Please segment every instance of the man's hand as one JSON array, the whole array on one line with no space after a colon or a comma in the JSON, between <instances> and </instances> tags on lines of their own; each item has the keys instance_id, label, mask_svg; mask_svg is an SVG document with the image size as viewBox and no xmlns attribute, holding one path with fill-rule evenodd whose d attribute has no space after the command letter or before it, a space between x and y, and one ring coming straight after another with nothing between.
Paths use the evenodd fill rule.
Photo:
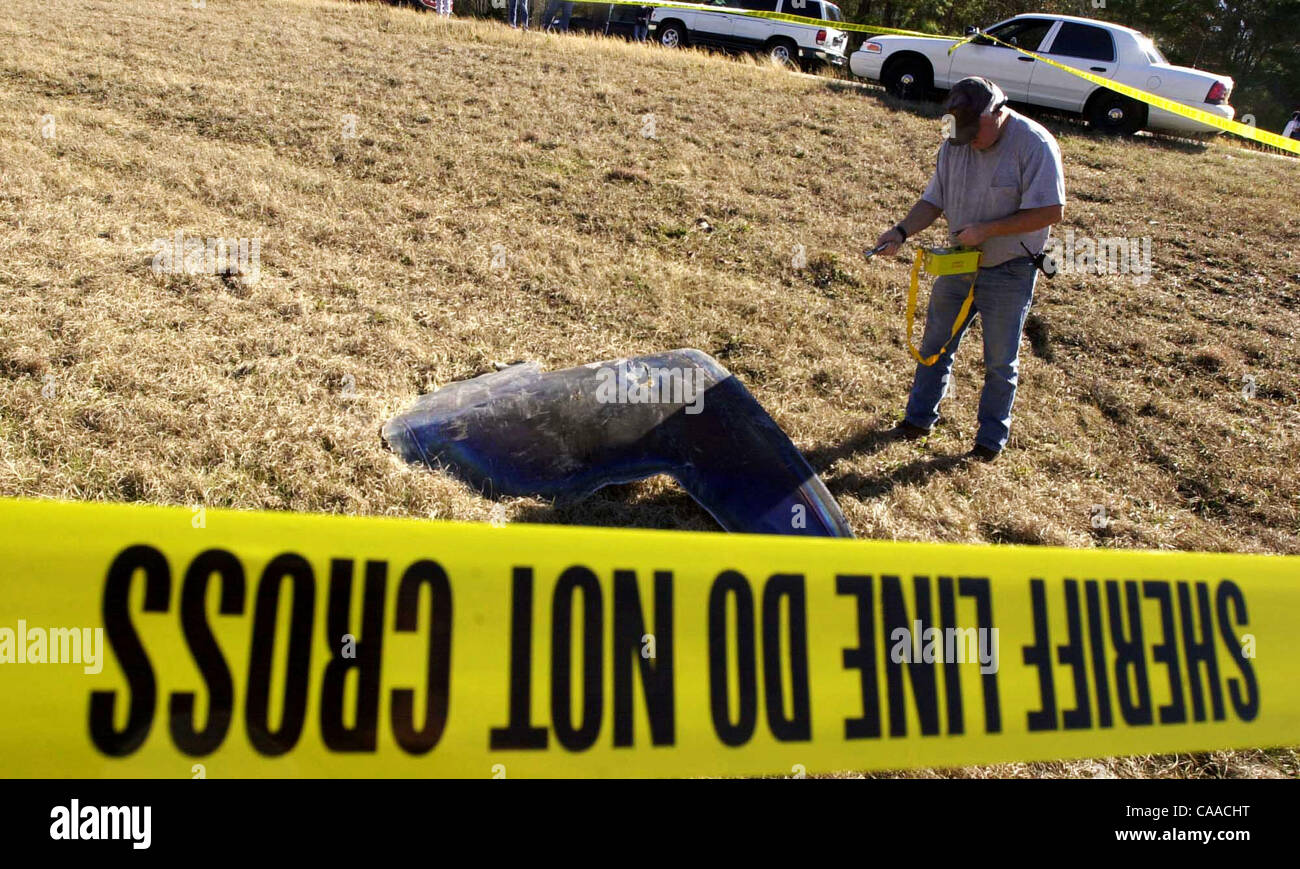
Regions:
<instances>
[{"instance_id":1,"label":"man's hand","mask_svg":"<svg viewBox=\"0 0 1300 869\"><path fill-rule=\"evenodd\" d=\"M902 235L896 228L892 227L880 235L876 242L876 247L884 246L880 252L882 255L893 256L897 254L904 242Z\"/></svg>"},{"instance_id":2,"label":"man's hand","mask_svg":"<svg viewBox=\"0 0 1300 869\"><path fill-rule=\"evenodd\" d=\"M1050 205L1036 208L1020 210L1009 216L996 220L969 226L956 233L955 238L959 244L972 247L977 246L992 237L1030 233L1062 221L1064 210L1064 205Z\"/></svg>"},{"instance_id":3,"label":"man's hand","mask_svg":"<svg viewBox=\"0 0 1300 869\"><path fill-rule=\"evenodd\" d=\"M958 232L955 237L958 243L963 246L970 247L975 247L979 245L989 238L991 234L986 224L981 223L967 227Z\"/></svg>"}]
</instances>

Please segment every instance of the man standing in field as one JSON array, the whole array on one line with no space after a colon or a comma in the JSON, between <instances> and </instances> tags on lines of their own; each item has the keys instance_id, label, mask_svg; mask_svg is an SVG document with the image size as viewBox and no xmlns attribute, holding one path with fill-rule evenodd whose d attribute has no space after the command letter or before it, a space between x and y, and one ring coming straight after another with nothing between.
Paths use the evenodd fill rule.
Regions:
<instances>
[{"instance_id":1,"label":"man standing in field","mask_svg":"<svg viewBox=\"0 0 1300 869\"><path fill-rule=\"evenodd\" d=\"M1034 258L1046 245L1052 225L1062 220L1065 200L1062 164L1057 140L1043 126L1006 107L1007 98L996 84L976 76L955 83L944 106L951 132L939 149L936 170L923 194L904 219L878 237L883 254L895 255L908 238L930 226L942 214L946 217L952 243L982 250L971 312L955 337L951 331L970 288L970 274L945 275L934 280L920 352L926 358L948 347L932 366L918 364L905 416L894 433L910 440L927 436L939 418L938 407L948 389L954 353L977 311L983 322L985 379L978 410L978 429L971 458L994 461L1008 442L1012 408L1018 383L1020 341L1038 273Z\"/></svg>"}]
</instances>

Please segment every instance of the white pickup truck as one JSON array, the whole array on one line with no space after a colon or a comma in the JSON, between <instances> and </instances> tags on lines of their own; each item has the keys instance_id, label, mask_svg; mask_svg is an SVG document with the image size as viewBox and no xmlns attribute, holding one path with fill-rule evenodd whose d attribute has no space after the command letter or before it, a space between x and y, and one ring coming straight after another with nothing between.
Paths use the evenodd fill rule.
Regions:
<instances>
[{"instance_id":1,"label":"white pickup truck","mask_svg":"<svg viewBox=\"0 0 1300 869\"><path fill-rule=\"evenodd\" d=\"M980 36L948 53L957 40L899 36L880 36L869 39L850 57L850 71L856 76L883 83L896 96L921 98L932 89L945 89L966 76L979 75L996 82L1013 102L1082 114L1098 130L1129 135L1143 128L1178 133L1215 133L1219 130L1131 99ZM1062 63L1232 120L1236 112L1228 102L1234 82L1230 77L1170 64L1150 38L1131 28L1072 16L1041 14L1016 15L983 31L1005 42Z\"/></svg>"},{"instance_id":2,"label":"white pickup truck","mask_svg":"<svg viewBox=\"0 0 1300 869\"><path fill-rule=\"evenodd\" d=\"M669 48L696 45L740 52L751 52L768 57L781 64L809 69L824 65L843 66L847 49L847 33L833 26L844 20L840 8L828 0L718 0L718 2L681 7L654 7L649 23L649 29L654 39ZM776 12L821 20L825 25L802 24L721 11L727 9Z\"/></svg>"}]
</instances>

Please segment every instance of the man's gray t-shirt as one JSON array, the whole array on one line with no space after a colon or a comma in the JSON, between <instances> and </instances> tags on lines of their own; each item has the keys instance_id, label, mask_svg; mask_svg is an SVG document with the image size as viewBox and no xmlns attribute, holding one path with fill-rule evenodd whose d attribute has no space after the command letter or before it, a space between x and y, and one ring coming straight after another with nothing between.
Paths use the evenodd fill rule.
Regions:
<instances>
[{"instance_id":1,"label":"man's gray t-shirt","mask_svg":"<svg viewBox=\"0 0 1300 869\"><path fill-rule=\"evenodd\" d=\"M974 224L1004 218L1020 210L1066 204L1061 156L1056 139L1042 125L1007 108L1008 115L997 143L982 151L944 141L940 148L935 172L921 198L942 210L947 218L951 244L956 245L956 233ZM1021 242L1035 255L1045 247L1050 234L1050 226L1031 233L991 237L978 247L983 251L981 267L995 266L1017 257L1027 256Z\"/></svg>"}]
</instances>

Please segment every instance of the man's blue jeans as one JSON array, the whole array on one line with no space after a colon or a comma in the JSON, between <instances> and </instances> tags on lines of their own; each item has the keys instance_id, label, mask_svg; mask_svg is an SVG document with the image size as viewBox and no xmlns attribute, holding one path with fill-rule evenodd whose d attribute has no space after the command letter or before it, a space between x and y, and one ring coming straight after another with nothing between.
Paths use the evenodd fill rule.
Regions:
<instances>
[{"instance_id":1,"label":"man's blue jeans","mask_svg":"<svg viewBox=\"0 0 1300 869\"><path fill-rule=\"evenodd\" d=\"M939 405L948 390L954 354L977 311L982 321L984 348L985 378L978 409L976 444L995 451L1003 450L1009 437L1011 414L1018 383L1020 338L1031 303L1038 272L1032 261L1026 258L1018 258L993 267L980 269L975 286L975 297L970 316L960 332L933 366L917 365L905 418L909 424L928 430L937 422ZM923 357L937 353L950 336L953 324L970 287L970 278L968 274L942 276L935 279L930 298L924 334L919 349Z\"/></svg>"},{"instance_id":2,"label":"man's blue jeans","mask_svg":"<svg viewBox=\"0 0 1300 869\"><path fill-rule=\"evenodd\" d=\"M527 31L529 24L529 11L528 0L510 0L509 9L509 23L511 27L522 27Z\"/></svg>"}]
</instances>

